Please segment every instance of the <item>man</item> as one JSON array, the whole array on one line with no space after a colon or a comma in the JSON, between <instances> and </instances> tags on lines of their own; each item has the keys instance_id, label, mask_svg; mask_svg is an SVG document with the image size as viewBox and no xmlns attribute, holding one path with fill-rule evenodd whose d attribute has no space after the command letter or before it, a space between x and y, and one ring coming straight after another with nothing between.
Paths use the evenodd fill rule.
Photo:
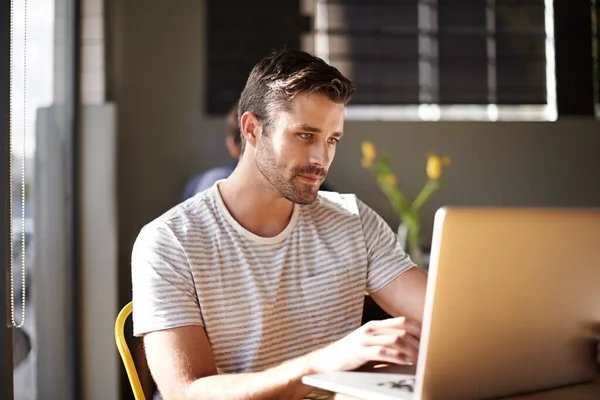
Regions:
<instances>
[{"instance_id":1,"label":"man","mask_svg":"<svg viewBox=\"0 0 600 400\"><path fill-rule=\"evenodd\" d=\"M173 209L143 228L135 244L132 257L132 269L135 335L143 336L148 364L161 393L165 399L299 399L319 396L300 382L303 375L354 369L369 361L413 364L417 359L427 275L415 267L400 246L396 235L375 212L351 195L317 192L330 166L343 133L344 107L355 91L353 83L322 60L298 50L284 50L266 56L253 68L239 102L239 115L242 138L241 159L230 177ZM370 322L359 328L365 291L394 319Z\"/></svg>"},{"instance_id":2,"label":"man","mask_svg":"<svg viewBox=\"0 0 600 400\"><path fill-rule=\"evenodd\" d=\"M237 165L237 161L240 155L241 145L241 138L239 125L237 116L238 110L238 102L236 101L229 110L226 117L227 133L225 143L230 156L236 161L227 165L216 167L195 176L187 183L180 201L184 201L205 190L212 186L217 180L225 179L231 174Z\"/></svg>"}]
</instances>

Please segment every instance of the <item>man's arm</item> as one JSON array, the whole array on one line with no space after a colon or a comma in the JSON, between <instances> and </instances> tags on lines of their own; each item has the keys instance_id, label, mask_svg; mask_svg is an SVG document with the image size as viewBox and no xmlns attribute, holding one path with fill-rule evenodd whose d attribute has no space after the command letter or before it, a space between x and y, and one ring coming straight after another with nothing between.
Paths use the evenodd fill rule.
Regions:
<instances>
[{"instance_id":1,"label":"man's arm","mask_svg":"<svg viewBox=\"0 0 600 400\"><path fill-rule=\"evenodd\" d=\"M203 326L192 325L148 333L143 337L148 363L153 376L164 399L292 399L301 398L315 389L304 385L300 381L302 376L313 373L306 360L294 360L263 372L228 375L218 375L212 351Z\"/></svg>"},{"instance_id":2,"label":"man's arm","mask_svg":"<svg viewBox=\"0 0 600 400\"><path fill-rule=\"evenodd\" d=\"M424 308L427 279L427 275L419 268L413 267L397 277L381 289L370 294L374 301L385 311L389 314L394 317L404 316L408 318L422 323L423 319Z\"/></svg>"},{"instance_id":3,"label":"man's arm","mask_svg":"<svg viewBox=\"0 0 600 400\"><path fill-rule=\"evenodd\" d=\"M361 201L357 200L365 241L368 263L366 290L380 307L389 314L395 317L403 316L416 321L422 322L427 278L426 274L418 268L406 253L399 242L398 236L377 213Z\"/></svg>"},{"instance_id":4,"label":"man's arm","mask_svg":"<svg viewBox=\"0 0 600 400\"><path fill-rule=\"evenodd\" d=\"M230 400L247 399L301 399L315 389L301 383L301 378L306 375L354 369L369 361L387 362L400 364L416 361L420 326L403 318L397 318L384 321L372 321L331 345L261 372L217 375L213 354L203 327L198 325L193 325L152 332L145 335L144 340L148 364L163 398L168 399L201 399L205 400L226 399Z\"/></svg>"}]
</instances>

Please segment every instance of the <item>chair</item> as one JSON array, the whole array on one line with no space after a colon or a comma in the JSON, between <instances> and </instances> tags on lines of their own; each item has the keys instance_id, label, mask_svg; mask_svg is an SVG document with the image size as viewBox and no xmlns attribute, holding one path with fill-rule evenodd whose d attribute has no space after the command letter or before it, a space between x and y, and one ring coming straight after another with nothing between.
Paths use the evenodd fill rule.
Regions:
<instances>
[{"instance_id":1,"label":"chair","mask_svg":"<svg viewBox=\"0 0 600 400\"><path fill-rule=\"evenodd\" d=\"M124 330L125 321L132 312L134 303L130 302L124 306L117 316L115 324L115 338L116 344L126 370L127 374L134 396L135 400L144 400L145 397L133 359L125 339Z\"/></svg>"}]
</instances>

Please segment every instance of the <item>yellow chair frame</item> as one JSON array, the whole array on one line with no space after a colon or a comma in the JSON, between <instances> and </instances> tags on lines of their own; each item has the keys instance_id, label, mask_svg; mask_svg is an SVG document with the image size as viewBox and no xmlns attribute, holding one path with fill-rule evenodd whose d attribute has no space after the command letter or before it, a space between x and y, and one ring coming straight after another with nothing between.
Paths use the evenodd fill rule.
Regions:
<instances>
[{"instance_id":1,"label":"yellow chair frame","mask_svg":"<svg viewBox=\"0 0 600 400\"><path fill-rule=\"evenodd\" d=\"M127 374L134 396L135 400L145 400L145 397L135 365L129 349L125 339L124 330L124 326L128 317L132 312L134 303L130 302L126 305L125 305L119 313L116 319L114 332L116 344L126 370Z\"/></svg>"}]
</instances>

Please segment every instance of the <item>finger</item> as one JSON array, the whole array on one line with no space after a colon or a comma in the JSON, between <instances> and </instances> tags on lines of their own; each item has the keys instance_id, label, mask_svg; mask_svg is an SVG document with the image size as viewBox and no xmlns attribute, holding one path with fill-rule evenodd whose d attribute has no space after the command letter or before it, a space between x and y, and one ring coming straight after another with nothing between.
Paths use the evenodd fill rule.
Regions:
<instances>
[{"instance_id":1,"label":"finger","mask_svg":"<svg viewBox=\"0 0 600 400\"><path fill-rule=\"evenodd\" d=\"M412 362L416 362L418 358L420 343L420 341L412 336L407 336L404 338L405 352L406 354L410 356Z\"/></svg>"},{"instance_id":2,"label":"finger","mask_svg":"<svg viewBox=\"0 0 600 400\"><path fill-rule=\"evenodd\" d=\"M395 333L389 333L391 334L371 335L364 335L362 343L365 346L369 346L388 345L392 346L401 344L403 340L404 335L399 335Z\"/></svg>"},{"instance_id":3,"label":"finger","mask_svg":"<svg viewBox=\"0 0 600 400\"><path fill-rule=\"evenodd\" d=\"M419 341L411 335L405 335L390 334L386 335L378 335L374 336L370 335L366 335L363 339L363 346L378 347L382 346L399 350L403 354L412 362L416 362L418 355L419 345Z\"/></svg>"},{"instance_id":4,"label":"finger","mask_svg":"<svg viewBox=\"0 0 600 400\"><path fill-rule=\"evenodd\" d=\"M402 336L409 335L418 339L420 335L420 331L411 327L405 327L403 328L376 328L367 332L370 336L371 335L375 336L380 335L394 334Z\"/></svg>"},{"instance_id":5,"label":"finger","mask_svg":"<svg viewBox=\"0 0 600 400\"><path fill-rule=\"evenodd\" d=\"M371 333L365 335L364 343L368 343L379 344L379 341L370 339L371 338L383 337L386 339L382 339L382 343L388 343L390 344L399 343L403 341L407 342L410 346L418 350L420 339L409 332L405 330L397 329L388 329L380 329L376 330ZM394 338L395 340L389 339Z\"/></svg>"},{"instance_id":6,"label":"finger","mask_svg":"<svg viewBox=\"0 0 600 400\"><path fill-rule=\"evenodd\" d=\"M374 320L370 321L366 324L367 326L371 325L375 327L390 327L388 328L400 327L407 321L407 317L398 317L394 318L389 318L381 320Z\"/></svg>"},{"instance_id":7,"label":"finger","mask_svg":"<svg viewBox=\"0 0 600 400\"><path fill-rule=\"evenodd\" d=\"M384 346L371 346L365 348L366 352L365 356L366 356L369 361L385 362L397 364L405 364L412 363L416 362L416 357L410 355L408 351L394 347Z\"/></svg>"},{"instance_id":8,"label":"finger","mask_svg":"<svg viewBox=\"0 0 600 400\"><path fill-rule=\"evenodd\" d=\"M422 330L422 326L420 322L410 320L405 323L404 329L408 331L410 333L415 337L419 339L420 339Z\"/></svg>"},{"instance_id":9,"label":"finger","mask_svg":"<svg viewBox=\"0 0 600 400\"><path fill-rule=\"evenodd\" d=\"M378 334L378 332L389 332L389 330L402 330L406 331L415 337L420 339L421 333L421 325L419 322L408 320L402 317L378 321L371 321L365 325L365 329L366 333L373 334Z\"/></svg>"}]
</instances>

